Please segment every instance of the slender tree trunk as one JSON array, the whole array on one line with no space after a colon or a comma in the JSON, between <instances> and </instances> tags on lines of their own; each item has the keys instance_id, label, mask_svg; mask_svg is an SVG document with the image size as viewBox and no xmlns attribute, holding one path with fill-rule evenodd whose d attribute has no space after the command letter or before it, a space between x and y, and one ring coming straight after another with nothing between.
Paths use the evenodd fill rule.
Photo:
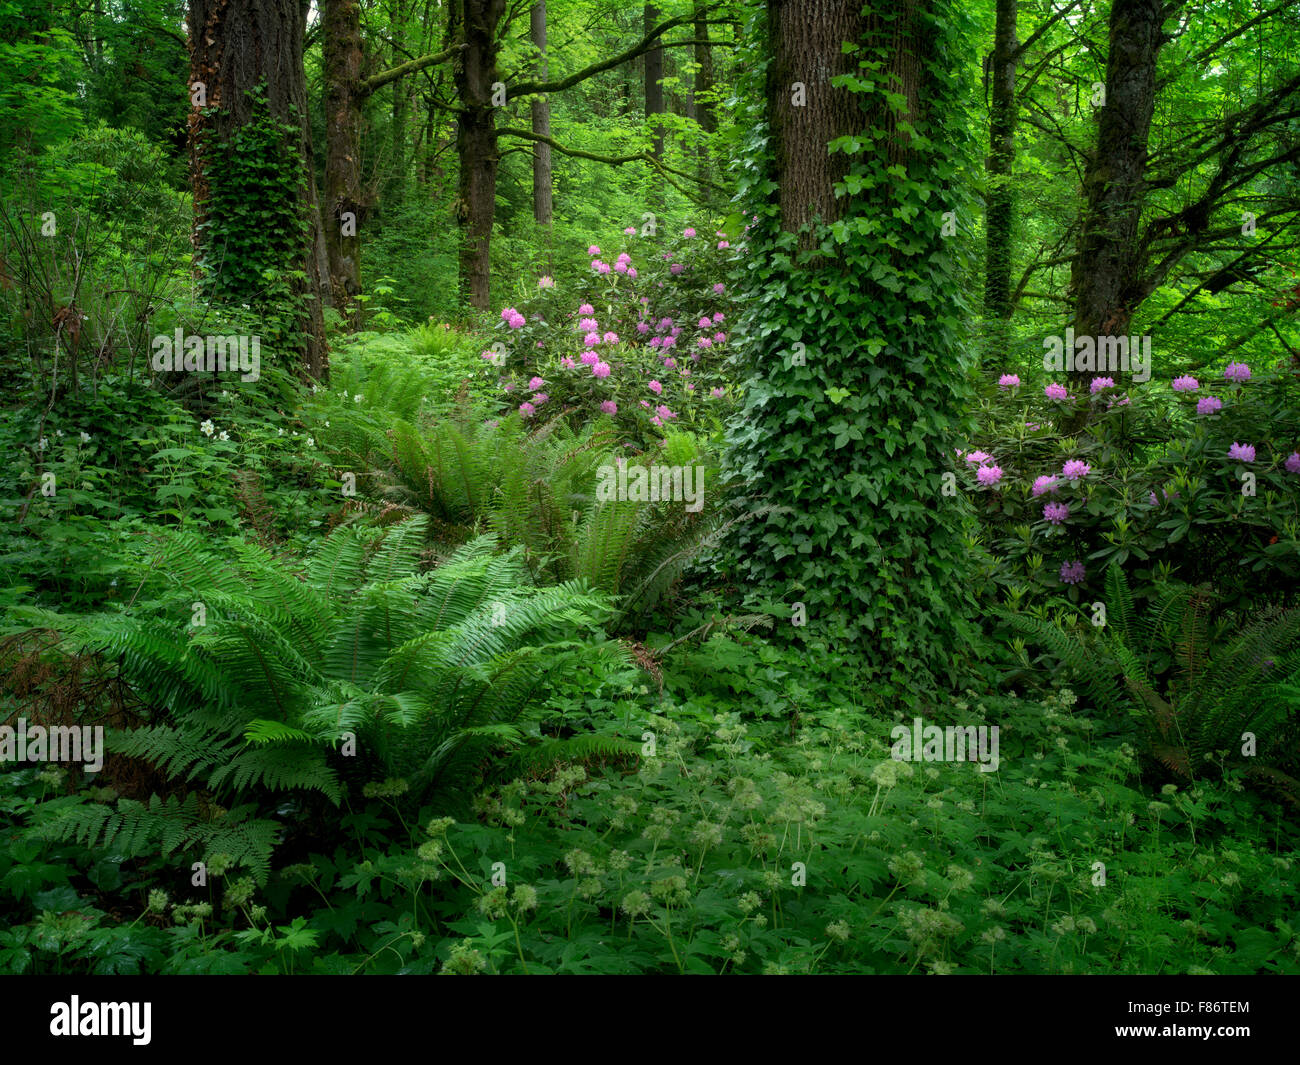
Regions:
<instances>
[{"instance_id":1,"label":"slender tree trunk","mask_svg":"<svg viewBox=\"0 0 1300 1065\"><path fill-rule=\"evenodd\" d=\"M1097 145L1085 168L1083 221L1070 277L1074 306L1073 326L1076 338L1126 335L1134 309L1147 294L1141 290L1143 259L1138 229L1145 198L1145 170L1150 129L1154 109L1156 68L1162 41L1162 0L1112 0L1104 104L1099 113ZM1071 375L1074 389L1086 393L1093 372L1084 369ZM1077 430L1083 418L1075 418L1066 428Z\"/></svg>"},{"instance_id":2,"label":"slender tree trunk","mask_svg":"<svg viewBox=\"0 0 1300 1065\"><path fill-rule=\"evenodd\" d=\"M551 149L548 144L537 142L534 146L533 175L533 194L534 216L537 224L549 227L552 222L552 168ZM532 5L530 13L530 27L531 41L540 51L535 77L543 82L548 78L547 45L547 14L545 0L539 0ZM550 137L550 108L548 99L541 95L533 97L531 104L532 132Z\"/></svg>"},{"instance_id":3,"label":"slender tree trunk","mask_svg":"<svg viewBox=\"0 0 1300 1065\"><path fill-rule=\"evenodd\" d=\"M664 96L661 82L664 75L664 62L662 49L655 47L645 53L645 116L648 124L652 121L652 117L664 112ZM660 13L656 5L646 4L644 8L644 26L647 34L660 22ZM664 137L661 129L657 129L653 137L653 153L658 158L662 158L664 146Z\"/></svg>"},{"instance_id":4,"label":"slender tree trunk","mask_svg":"<svg viewBox=\"0 0 1300 1065\"><path fill-rule=\"evenodd\" d=\"M496 30L505 8L505 0L454 0L451 13L455 23L455 40L463 44L453 64L459 104L463 109L457 124L457 150L460 166L457 214L463 237L459 253L459 277L462 295L474 308L487 309L490 305L490 249L499 161L491 85L498 80Z\"/></svg>"},{"instance_id":5,"label":"slender tree trunk","mask_svg":"<svg viewBox=\"0 0 1300 1065\"><path fill-rule=\"evenodd\" d=\"M203 224L210 219L207 209L213 156L237 129L248 123L253 111L246 93L264 82L269 114L299 130L294 154L302 175L301 205L307 216L307 234L295 261L284 266L302 271L308 279L297 286L306 299L306 315L301 327L308 340L302 359L303 369L313 378L323 378L328 372L322 306L329 298L328 259L318 203L312 158L303 59L303 40L307 4L294 0L190 0L187 18L191 59L190 82L205 85L208 109L192 108L189 119L195 248L203 253ZM257 293L249 292L250 301L256 302Z\"/></svg>"},{"instance_id":6,"label":"slender tree trunk","mask_svg":"<svg viewBox=\"0 0 1300 1065\"><path fill-rule=\"evenodd\" d=\"M323 0L323 60L325 84L325 120L326 142L325 195L322 210L334 304L355 329L360 327L359 305L354 302L360 291L360 227L363 211L360 165L361 102L357 92L362 66L362 48L357 0Z\"/></svg>"},{"instance_id":7,"label":"slender tree trunk","mask_svg":"<svg viewBox=\"0 0 1300 1065\"><path fill-rule=\"evenodd\" d=\"M390 131L390 171L385 190L385 199L393 206L399 205L405 198L406 182L406 142L409 105L409 87L404 78L393 83L393 92ZM393 61L395 65L406 60L404 51L407 10L405 3L397 2L392 17L393 47Z\"/></svg>"},{"instance_id":8,"label":"slender tree trunk","mask_svg":"<svg viewBox=\"0 0 1300 1065\"><path fill-rule=\"evenodd\" d=\"M987 162L988 193L987 199L985 255L986 264L985 314L989 319L1011 319L1011 253L1014 205L1011 178L1015 156L1017 37L1017 0L996 0L996 22L994 47L989 75L990 87L990 151Z\"/></svg>"},{"instance_id":9,"label":"slender tree trunk","mask_svg":"<svg viewBox=\"0 0 1300 1065\"><path fill-rule=\"evenodd\" d=\"M694 38L698 42L695 46L695 59L697 66L694 90L694 107L696 120L702 131L711 136L716 130L716 117L711 97L714 86L713 53L709 42L709 27L701 3L696 3L694 11ZM700 177L706 181L710 179L709 145L705 144L700 147L698 164Z\"/></svg>"}]
</instances>

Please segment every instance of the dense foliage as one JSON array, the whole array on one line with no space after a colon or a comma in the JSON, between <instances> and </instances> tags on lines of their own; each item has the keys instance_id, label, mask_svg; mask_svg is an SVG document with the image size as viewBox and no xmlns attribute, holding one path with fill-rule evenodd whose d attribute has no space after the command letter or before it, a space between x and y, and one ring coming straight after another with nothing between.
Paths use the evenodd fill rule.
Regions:
<instances>
[{"instance_id":1,"label":"dense foliage","mask_svg":"<svg viewBox=\"0 0 1300 1065\"><path fill-rule=\"evenodd\" d=\"M1235 3L682 0L632 7L603 0L527 4L327 0L302 20L295 0L189 0L57 10L31 0L0 0L0 577L0 972L13 974L952 973L1300 974L1300 299L1293 252L1300 223L1300 9ZM1077 335L1131 362L1054 365L1050 353Z\"/></svg>"}]
</instances>

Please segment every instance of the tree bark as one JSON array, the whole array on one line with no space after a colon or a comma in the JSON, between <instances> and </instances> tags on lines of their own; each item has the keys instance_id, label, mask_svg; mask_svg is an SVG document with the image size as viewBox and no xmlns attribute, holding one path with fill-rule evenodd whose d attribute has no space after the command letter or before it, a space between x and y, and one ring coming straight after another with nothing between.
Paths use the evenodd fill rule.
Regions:
<instances>
[{"instance_id":1,"label":"tree bark","mask_svg":"<svg viewBox=\"0 0 1300 1065\"><path fill-rule=\"evenodd\" d=\"M698 42L695 46L695 61L697 65L694 88L694 106L695 118L702 131L710 136L716 131L717 123L711 96L714 86L713 54L709 41L709 28L701 3L696 3L694 9L694 39ZM703 144L699 150L698 166L701 179L707 182L710 178L709 144Z\"/></svg>"},{"instance_id":2,"label":"tree bark","mask_svg":"<svg viewBox=\"0 0 1300 1065\"><path fill-rule=\"evenodd\" d=\"M833 139L861 130L864 117L856 96L846 89L831 87L830 78L856 70L856 61L842 53L841 42L860 40L865 30L861 0L768 0L769 65L766 86L767 106L779 189L778 193L783 229L799 234L799 248L809 251L816 243L809 224L817 217L828 224L842 217L848 201L834 196L834 185L844 179L850 162L844 153L830 154L827 147Z\"/></svg>"},{"instance_id":3,"label":"tree bark","mask_svg":"<svg viewBox=\"0 0 1300 1065\"><path fill-rule=\"evenodd\" d=\"M1112 0L1104 104L1099 113L1097 145L1085 168L1083 218L1071 274L1074 309L1073 329L1076 337L1126 336L1133 311L1145 296L1141 289L1144 261L1138 230L1146 193L1145 173L1149 135L1155 100L1156 67L1162 42L1162 0ZM1094 373L1086 370L1070 374L1075 389L1086 391ZM1077 417L1067 428L1077 429L1082 419Z\"/></svg>"},{"instance_id":4,"label":"tree bark","mask_svg":"<svg viewBox=\"0 0 1300 1065\"><path fill-rule=\"evenodd\" d=\"M550 145L539 141L534 143L533 174L533 200L535 221L540 225L550 227L553 215L552 190L552 162ZM547 16L545 0L539 0L532 5L530 13L530 34L533 45L539 49L536 77L543 82L548 78L547 45ZM540 94L531 101L531 119L533 132L550 138L550 111L548 98Z\"/></svg>"},{"instance_id":5,"label":"tree bark","mask_svg":"<svg viewBox=\"0 0 1300 1065\"><path fill-rule=\"evenodd\" d=\"M455 0L450 11L455 30L454 40L461 45L452 65L461 108L457 125L457 150L460 166L457 218L463 230L458 259L458 271L462 297L473 307L486 310L490 305L490 248L499 161L491 85L498 80L496 29L505 9L505 0Z\"/></svg>"},{"instance_id":6,"label":"tree bark","mask_svg":"<svg viewBox=\"0 0 1300 1065\"><path fill-rule=\"evenodd\" d=\"M1011 178L1015 155L1017 39L1017 0L996 0L996 22L994 47L989 74L990 88L990 150L987 162L987 192L985 254L986 276L984 303L986 318L1008 320L1012 317L1011 294L1011 253L1014 205Z\"/></svg>"},{"instance_id":7,"label":"tree bark","mask_svg":"<svg viewBox=\"0 0 1300 1065\"><path fill-rule=\"evenodd\" d=\"M645 117L648 125L652 120L652 116L664 113L664 96L661 82L664 75L664 62L662 48L654 47L645 52ZM644 23L645 33L649 34L659 22L661 13L655 5L647 3L644 7ZM653 154L658 158L662 158L664 146L664 138L661 127L653 133Z\"/></svg>"},{"instance_id":8,"label":"tree bark","mask_svg":"<svg viewBox=\"0 0 1300 1065\"><path fill-rule=\"evenodd\" d=\"M328 260L314 177L303 61L303 42L307 4L298 0L189 0L187 19L191 59L190 82L202 82L206 87L208 109L191 108L189 120L195 249L200 250L210 185L210 154L252 117L247 91L264 82L270 115L299 129L295 155L302 168L302 204L307 216L307 235L297 261L286 266L302 270L308 280L297 285L307 304L306 318L300 325L308 341L302 355L302 368L313 378L321 379L329 372L321 304L329 299Z\"/></svg>"},{"instance_id":9,"label":"tree bark","mask_svg":"<svg viewBox=\"0 0 1300 1065\"><path fill-rule=\"evenodd\" d=\"M361 248L359 230L364 210L360 166L361 101L357 91L361 75L363 57L357 0L323 0L323 61L325 85L325 122L326 140L325 195L322 210L329 261L329 272L334 303L355 330L360 327L359 305L354 300L360 291L360 268Z\"/></svg>"}]
</instances>

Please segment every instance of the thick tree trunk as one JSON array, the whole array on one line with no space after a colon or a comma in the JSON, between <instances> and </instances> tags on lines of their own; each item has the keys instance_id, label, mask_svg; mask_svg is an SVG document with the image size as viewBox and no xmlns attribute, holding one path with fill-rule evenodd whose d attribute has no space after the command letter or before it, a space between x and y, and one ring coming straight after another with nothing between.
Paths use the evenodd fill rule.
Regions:
<instances>
[{"instance_id":1,"label":"thick tree trunk","mask_svg":"<svg viewBox=\"0 0 1300 1065\"><path fill-rule=\"evenodd\" d=\"M206 89L208 109L192 108L190 115L191 180L194 206L194 243L197 251L203 251L203 223L209 221L208 206L212 154L253 116L247 92L264 82L270 115L300 130L294 154L301 169L301 204L308 221L306 238L294 262L284 264L286 268L303 270L308 280L299 287L306 300L306 315L301 327L308 340L302 359L303 369L313 378L324 378L328 370L321 303L328 299L328 260L318 204L311 151L303 58L304 23L307 5L296 0L190 0L187 17L191 58L190 83L202 82ZM257 302L257 292L249 292L250 302Z\"/></svg>"},{"instance_id":2,"label":"thick tree trunk","mask_svg":"<svg viewBox=\"0 0 1300 1065\"><path fill-rule=\"evenodd\" d=\"M354 328L359 328L359 305L354 302L360 291L360 227L363 211L360 165L361 102L358 93L362 64L362 48L357 0L323 0L323 59L325 83L325 118L326 140L325 193L322 211L334 304Z\"/></svg>"},{"instance_id":3,"label":"thick tree trunk","mask_svg":"<svg viewBox=\"0 0 1300 1065\"><path fill-rule=\"evenodd\" d=\"M550 145L538 141L534 146L533 173L533 194L534 216L537 224L550 227L552 221L552 162ZM532 44L540 50L535 76L540 82L548 78L547 45L547 16L545 0L540 0L532 5L530 13L530 32ZM543 96L534 96L531 103L532 132L550 137L550 114L549 101Z\"/></svg>"},{"instance_id":4,"label":"thick tree trunk","mask_svg":"<svg viewBox=\"0 0 1300 1065\"><path fill-rule=\"evenodd\" d=\"M695 119L703 132L712 135L716 130L716 117L711 97L714 86L713 53L709 41L709 28L701 4L696 3L694 13L695 59L697 66L693 96ZM700 177L706 181L710 179L710 168L709 148L707 144L700 147L698 164Z\"/></svg>"},{"instance_id":5,"label":"thick tree trunk","mask_svg":"<svg viewBox=\"0 0 1300 1065\"><path fill-rule=\"evenodd\" d=\"M830 141L861 130L864 118L857 96L846 89L831 87L830 78L856 71L856 60L843 54L840 42L861 40L865 27L861 0L768 0L769 62L766 91L783 229L796 233L816 217L827 223L841 218L848 201L834 196L833 187L847 175L848 155L828 152ZM800 235L799 247L807 251L816 245L811 228Z\"/></svg>"},{"instance_id":6,"label":"thick tree trunk","mask_svg":"<svg viewBox=\"0 0 1300 1065\"><path fill-rule=\"evenodd\" d=\"M994 47L989 74L990 88L990 150L987 162L988 183L985 252L986 278L984 302L986 316L991 319L1011 319L1011 252L1013 217L1013 195L1011 177L1015 156L1017 37L1017 0L996 0L996 22Z\"/></svg>"},{"instance_id":7,"label":"thick tree trunk","mask_svg":"<svg viewBox=\"0 0 1300 1065\"><path fill-rule=\"evenodd\" d=\"M1145 197L1145 171L1151 122L1154 108L1156 66L1162 42L1162 0L1112 0L1104 102L1099 115L1097 145L1085 169L1083 219L1070 281L1075 305L1073 325L1075 337L1125 336L1134 310L1147 293L1141 291L1143 259L1138 230ZM1071 375L1075 390L1086 391L1094 372L1083 370ZM1079 418L1069 428L1078 428Z\"/></svg>"},{"instance_id":8,"label":"thick tree trunk","mask_svg":"<svg viewBox=\"0 0 1300 1065\"><path fill-rule=\"evenodd\" d=\"M648 124L654 116L664 112L664 96L661 82L664 75L663 49L656 47L645 52L645 84L644 88L645 106L645 116ZM646 4L644 8L644 27L647 34L660 22L660 13L656 5ZM653 137L653 153L658 158L663 158L664 138L661 130L656 130Z\"/></svg>"},{"instance_id":9,"label":"thick tree trunk","mask_svg":"<svg viewBox=\"0 0 1300 1065\"><path fill-rule=\"evenodd\" d=\"M465 110L458 115L457 146L460 168L457 214L463 237L459 253L459 275L462 297L473 307L486 310L490 305L490 249L499 161L491 85L498 80L496 61L498 46L496 30L505 8L505 0L454 0L451 17L455 20L455 40L463 45L453 63L459 105Z\"/></svg>"}]
</instances>

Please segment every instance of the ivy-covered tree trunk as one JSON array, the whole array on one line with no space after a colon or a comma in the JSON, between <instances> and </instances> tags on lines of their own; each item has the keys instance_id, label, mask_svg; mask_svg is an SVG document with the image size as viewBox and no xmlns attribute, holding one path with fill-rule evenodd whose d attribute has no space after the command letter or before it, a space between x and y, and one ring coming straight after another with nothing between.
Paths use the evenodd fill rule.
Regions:
<instances>
[{"instance_id":1,"label":"ivy-covered tree trunk","mask_svg":"<svg viewBox=\"0 0 1300 1065\"><path fill-rule=\"evenodd\" d=\"M958 0L768 0L766 41L770 57L765 86L749 83L746 97L762 92L766 105L740 120L753 127L742 169L752 222L744 255L750 308L737 330L740 359L749 371L743 407L730 425L729 465L757 504L771 507L744 533L736 555L759 599L786 601L792 624L853 647L871 664L893 669L897 680L944 676L973 634L972 557L965 536L968 505L944 488L954 446L969 429L965 307L956 257L943 233L945 211L969 211L969 196L953 182L971 148L962 116L962 46L972 30ZM860 80L856 89L830 85L836 74L852 71Z\"/></svg>"},{"instance_id":2,"label":"ivy-covered tree trunk","mask_svg":"<svg viewBox=\"0 0 1300 1065\"><path fill-rule=\"evenodd\" d=\"M1110 17L1104 105L1099 112L1096 148L1088 160L1084 180L1085 206L1071 274L1071 289L1074 300L1073 326L1075 337L1126 336L1133 312L1148 293L1142 286L1145 260L1139 229L1146 193L1146 166L1150 128L1155 104L1157 60L1162 44L1163 5L1160 0L1113 0ZM1093 373L1085 369L1071 374L1072 391L1087 393ZM1078 416L1065 428L1077 429L1082 419Z\"/></svg>"},{"instance_id":3,"label":"ivy-covered tree trunk","mask_svg":"<svg viewBox=\"0 0 1300 1065\"><path fill-rule=\"evenodd\" d=\"M857 59L841 52L840 42L861 40L866 25L859 0L770 0L768 32L771 57L766 88L768 121L771 129L782 229L799 235L799 248L806 250L814 246L814 233L808 226L816 217L827 223L837 220L850 202L835 196L834 185L844 179L849 167L849 155L827 151L831 140L858 132L864 119L858 97L846 88L832 87L830 78L855 71Z\"/></svg>"},{"instance_id":4,"label":"ivy-covered tree trunk","mask_svg":"<svg viewBox=\"0 0 1300 1065\"><path fill-rule=\"evenodd\" d=\"M325 196L322 211L334 304L355 328L360 326L357 303L353 302L360 291L360 228L363 212L360 161L361 102L359 92L363 56L357 0L323 0L323 59L325 82L325 119L326 141Z\"/></svg>"},{"instance_id":5,"label":"ivy-covered tree trunk","mask_svg":"<svg viewBox=\"0 0 1300 1065\"><path fill-rule=\"evenodd\" d=\"M1014 202L1011 178L1015 157L1017 38L1017 0L996 0L995 42L988 76L990 89L990 149L987 161L988 188L986 214L984 311L987 318L1002 320L1011 319L1011 255Z\"/></svg>"},{"instance_id":6,"label":"ivy-covered tree trunk","mask_svg":"<svg viewBox=\"0 0 1300 1065\"><path fill-rule=\"evenodd\" d=\"M188 12L191 93L200 82L207 107L193 107L190 117L191 177L194 207L194 242L198 261L222 298L256 307L265 304L263 269L301 272L305 277L290 286L300 303L299 330L303 338L302 367L313 378L324 378L328 369L322 306L328 298L328 261L313 172L303 59L305 5L296 0L190 0ZM284 135L274 134L263 118L280 127ZM269 158L247 158L250 153L265 153Z\"/></svg>"},{"instance_id":7,"label":"ivy-covered tree trunk","mask_svg":"<svg viewBox=\"0 0 1300 1065\"><path fill-rule=\"evenodd\" d=\"M496 61L498 49L496 30L505 9L505 0L454 0L451 10L454 40L460 47L452 64L459 104L456 141L460 167L457 218L462 230L459 258L459 277L462 296L475 308L486 309L490 306L490 242L494 217L499 160L491 86L498 80Z\"/></svg>"}]
</instances>

